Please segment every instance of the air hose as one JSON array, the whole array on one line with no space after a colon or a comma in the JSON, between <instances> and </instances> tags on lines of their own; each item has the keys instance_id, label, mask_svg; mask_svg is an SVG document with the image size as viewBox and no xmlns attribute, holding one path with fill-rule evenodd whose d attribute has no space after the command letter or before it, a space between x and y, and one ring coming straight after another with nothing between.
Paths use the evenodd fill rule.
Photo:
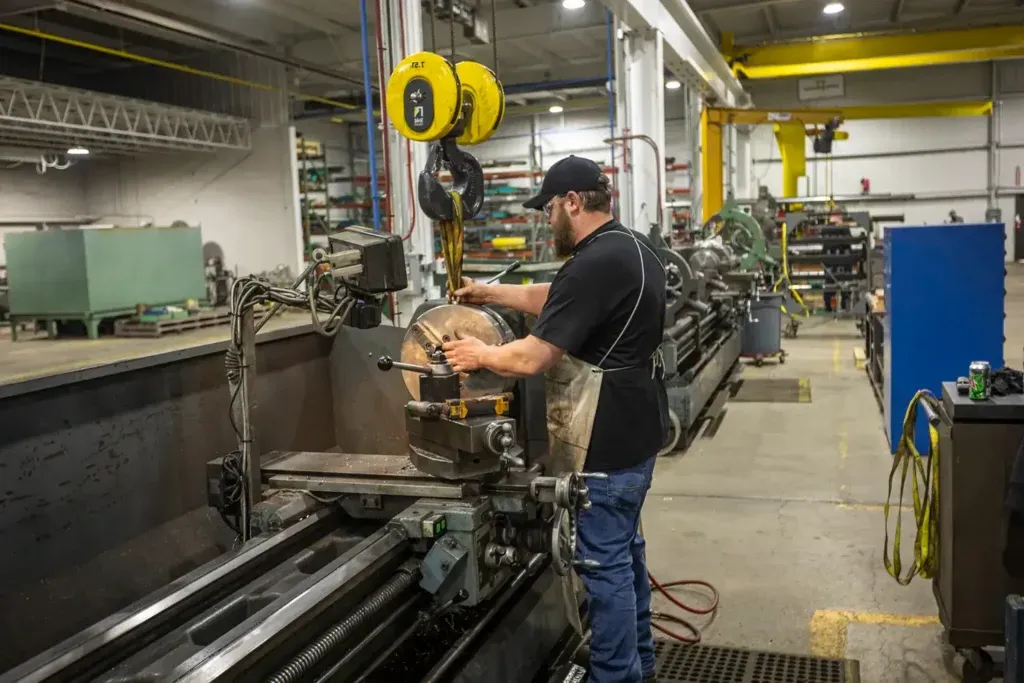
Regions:
<instances>
[{"instance_id":1,"label":"air hose","mask_svg":"<svg viewBox=\"0 0 1024 683\"><path fill-rule=\"evenodd\" d=\"M296 683L327 656L331 651L350 637L361 627L377 615L390 603L411 587L419 579L419 570L410 566L403 567L384 585L362 603L358 609L333 627L304 649L287 664L267 680L267 683Z\"/></svg>"},{"instance_id":2,"label":"air hose","mask_svg":"<svg viewBox=\"0 0 1024 683\"><path fill-rule=\"evenodd\" d=\"M702 580L692 579L672 581L662 584L653 575L648 572L648 577L652 591L659 592L678 608L686 612L700 616L712 614L717 610L719 603L719 594L716 588L709 582ZM694 644L701 642L701 632L697 627L687 620L679 616L652 610L651 616L652 622L651 626L677 641L688 644ZM705 608L698 608L687 605L670 593L670 589L685 586L701 586L710 590L712 594L711 604ZM688 630L693 635L684 635L658 624L657 621L669 621L679 625ZM641 520L638 532L643 537L643 525Z\"/></svg>"},{"instance_id":3,"label":"air hose","mask_svg":"<svg viewBox=\"0 0 1024 683\"><path fill-rule=\"evenodd\" d=\"M705 615L712 614L717 610L719 603L719 594L716 588L709 582L702 580L679 580L661 584L652 574L648 574L652 590L658 591L677 607L687 612L697 615ZM677 641L688 644L695 644L701 642L701 632L697 627L687 620L678 616L652 610L651 617L652 621L651 626ZM670 589L684 586L701 586L710 590L712 594L711 604L705 608L697 608L687 605L670 593ZM683 635L657 623L658 620L672 622L681 626L688 630L692 635Z\"/></svg>"},{"instance_id":4,"label":"air hose","mask_svg":"<svg viewBox=\"0 0 1024 683\"><path fill-rule=\"evenodd\" d=\"M924 578L932 578L936 573L938 556L939 476L940 451L937 427L941 408L937 398L929 390L921 390L916 393L908 406L902 426L902 432L889 477L889 490L884 508L885 522L885 543L883 551L883 559L886 570L901 585L908 585L917 574ZM905 577L902 572L901 543L903 497L908 474L912 470L912 490L916 530L914 563ZM918 405L927 413L930 448L930 456L927 465L915 444L915 431ZM900 491L892 550L892 559L890 560L888 519L894 478L898 470L901 470Z\"/></svg>"}]
</instances>

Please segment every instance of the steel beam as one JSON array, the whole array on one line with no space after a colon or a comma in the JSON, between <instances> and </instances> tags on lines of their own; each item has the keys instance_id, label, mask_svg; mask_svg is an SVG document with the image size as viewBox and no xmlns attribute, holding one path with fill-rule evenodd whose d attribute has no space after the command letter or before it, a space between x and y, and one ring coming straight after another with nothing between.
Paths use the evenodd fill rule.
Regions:
<instances>
[{"instance_id":1,"label":"steel beam","mask_svg":"<svg viewBox=\"0 0 1024 683\"><path fill-rule=\"evenodd\" d=\"M933 102L914 104L844 107L833 109L760 110L748 109L704 108L701 118L701 130L702 214L705 220L719 211L724 203L723 155L722 150L723 128L728 125L773 125L782 155L785 193L795 193L797 178L805 174L806 152L803 140L807 127L823 125L834 119L850 120L942 117L983 116L992 114L993 106L991 100L975 101Z\"/></svg>"},{"instance_id":2,"label":"steel beam","mask_svg":"<svg viewBox=\"0 0 1024 683\"><path fill-rule=\"evenodd\" d=\"M798 77L844 72L877 70L987 61L1024 57L1024 30L1019 26L954 30L915 34L887 35L842 38L828 36L798 43L735 48L731 55L733 68L737 74L752 79Z\"/></svg>"},{"instance_id":3,"label":"steel beam","mask_svg":"<svg viewBox=\"0 0 1024 683\"><path fill-rule=\"evenodd\" d=\"M601 0L602 4L612 11L620 22L634 31L655 30L662 34L665 67L681 81L697 87L707 96L713 97L720 106L739 107L749 106L750 98L701 24L696 15L683 0Z\"/></svg>"}]
</instances>

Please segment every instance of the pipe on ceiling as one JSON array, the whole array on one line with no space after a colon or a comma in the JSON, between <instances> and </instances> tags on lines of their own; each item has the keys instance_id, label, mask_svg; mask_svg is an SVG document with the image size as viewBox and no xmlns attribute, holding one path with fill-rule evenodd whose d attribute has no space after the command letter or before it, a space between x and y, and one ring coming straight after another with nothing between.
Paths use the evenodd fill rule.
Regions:
<instances>
[{"instance_id":1,"label":"pipe on ceiling","mask_svg":"<svg viewBox=\"0 0 1024 683\"><path fill-rule=\"evenodd\" d=\"M361 87L362 83L355 79L339 72L314 63L273 52L257 49L232 36L212 31L151 12L126 6L110 0L64 0L56 5L62 11L79 16L109 22L113 18L143 31L156 29L180 36L184 36L201 42L263 59L325 77L337 81Z\"/></svg>"},{"instance_id":2,"label":"pipe on ceiling","mask_svg":"<svg viewBox=\"0 0 1024 683\"><path fill-rule=\"evenodd\" d=\"M250 88L266 92L285 93L297 100L324 104L349 110L360 110L360 106L323 97L298 93L288 93L285 89L271 85L216 72L191 67L186 65L153 58L123 50L108 47L33 29L0 22L0 30L50 41L157 67L176 71L199 77L215 80L233 85Z\"/></svg>"}]
</instances>

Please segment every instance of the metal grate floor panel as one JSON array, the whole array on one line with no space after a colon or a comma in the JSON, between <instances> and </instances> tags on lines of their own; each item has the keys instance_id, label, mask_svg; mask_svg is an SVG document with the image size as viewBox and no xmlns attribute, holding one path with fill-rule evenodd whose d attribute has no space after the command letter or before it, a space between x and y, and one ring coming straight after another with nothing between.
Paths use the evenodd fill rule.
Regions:
<instances>
[{"instance_id":1,"label":"metal grate floor panel","mask_svg":"<svg viewBox=\"0 0 1024 683\"><path fill-rule=\"evenodd\" d=\"M739 380L729 397L731 402L790 403L811 403L811 386L809 378L752 378Z\"/></svg>"},{"instance_id":2,"label":"metal grate floor panel","mask_svg":"<svg viewBox=\"0 0 1024 683\"><path fill-rule=\"evenodd\" d=\"M656 640L656 654L659 680L663 683L860 683L859 664L852 660L831 659L704 645L687 645L673 641Z\"/></svg>"}]
</instances>

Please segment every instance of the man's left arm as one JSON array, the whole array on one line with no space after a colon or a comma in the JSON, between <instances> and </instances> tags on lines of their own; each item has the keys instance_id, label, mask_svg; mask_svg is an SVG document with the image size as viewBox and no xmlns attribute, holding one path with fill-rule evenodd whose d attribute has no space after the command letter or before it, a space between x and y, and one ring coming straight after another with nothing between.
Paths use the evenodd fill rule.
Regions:
<instances>
[{"instance_id":1,"label":"man's left arm","mask_svg":"<svg viewBox=\"0 0 1024 683\"><path fill-rule=\"evenodd\" d=\"M503 376L525 377L542 373L555 365L565 353L563 349L532 335L499 346L488 345L476 338L466 338L445 343L443 349L450 364L456 372L468 372L480 369L486 369Z\"/></svg>"}]
</instances>

